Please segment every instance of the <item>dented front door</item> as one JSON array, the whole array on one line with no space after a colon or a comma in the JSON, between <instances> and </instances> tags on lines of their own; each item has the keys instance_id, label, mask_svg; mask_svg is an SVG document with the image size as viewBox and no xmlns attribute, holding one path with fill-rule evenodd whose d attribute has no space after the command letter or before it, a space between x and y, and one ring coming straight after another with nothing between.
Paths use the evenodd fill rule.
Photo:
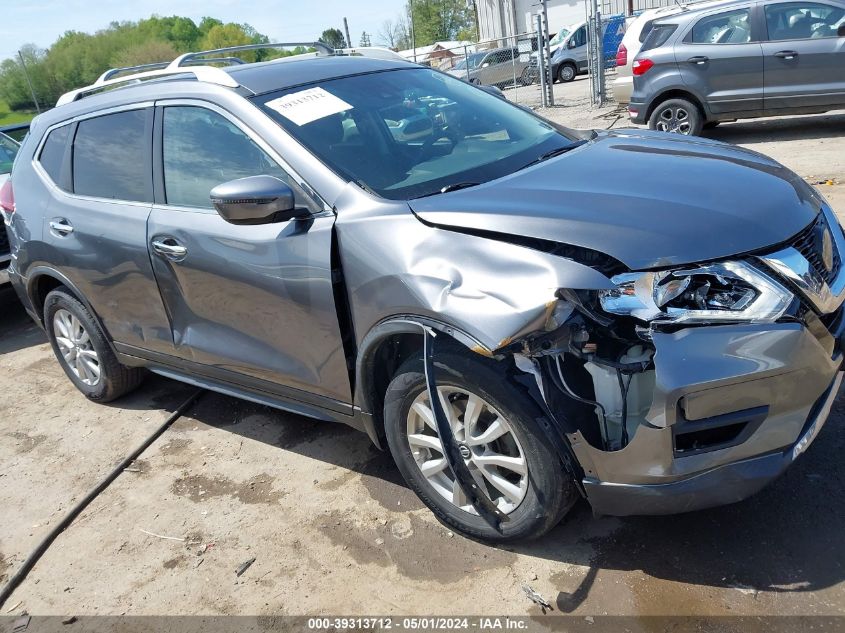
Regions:
<instances>
[{"instance_id":1,"label":"dented front door","mask_svg":"<svg viewBox=\"0 0 845 633\"><path fill-rule=\"evenodd\" d=\"M350 384L333 294L331 257L334 214L319 207L296 186L297 204L308 207L313 214L309 219L250 226L232 225L221 218L212 207L207 193L216 184L249 175L269 174L294 183L288 174L232 120L220 113L199 106L161 107L162 165L165 204L155 203L148 222L147 238L156 278L171 321L175 348L182 359L205 366L205 374L264 391L273 391L285 397L311 402L314 394L330 401L319 403L347 413L351 401Z\"/></svg>"}]
</instances>

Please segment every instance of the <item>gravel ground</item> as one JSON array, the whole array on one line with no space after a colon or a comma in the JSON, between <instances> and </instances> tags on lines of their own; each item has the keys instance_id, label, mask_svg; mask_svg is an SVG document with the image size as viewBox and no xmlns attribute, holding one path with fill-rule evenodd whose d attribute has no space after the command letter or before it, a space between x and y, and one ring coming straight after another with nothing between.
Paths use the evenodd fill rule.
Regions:
<instances>
[{"instance_id":1,"label":"gravel ground","mask_svg":"<svg viewBox=\"0 0 845 633\"><path fill-rule=\"evenodd\" d=\"M806 454L778 481L750 500L728 507L666 518L594 518L586 504L578 504L568 519L540 541L508 548L489 547L450 533L405 488L389 457L371 447L366 437L344 427L320 423L208 392L62 534L2 610L35 614L504 614L541 616L540 609L526 598L520 586L526 582L553 604L554 612L587 616L607 614L642 615L845 615L845 549L843 545L845 491L845 400L839 399L827 424ZM31 324L10 291L1 290L0 303L0 580L5 581L64 512L191 394L192 388L151 376L135 394L109 406L91 404L74 390L56 363L42 333ZM834 182L819 186L840 214L845 213L845 114L725 124L708 135L773 155L813 182ZM556 108L548 114L578 128L618 120L606 112L570 107ZM557 89L566 102L576 103L584 80ZM235 570L254 557L254 563L238 578Z\"/></svg>"}]
</instances>

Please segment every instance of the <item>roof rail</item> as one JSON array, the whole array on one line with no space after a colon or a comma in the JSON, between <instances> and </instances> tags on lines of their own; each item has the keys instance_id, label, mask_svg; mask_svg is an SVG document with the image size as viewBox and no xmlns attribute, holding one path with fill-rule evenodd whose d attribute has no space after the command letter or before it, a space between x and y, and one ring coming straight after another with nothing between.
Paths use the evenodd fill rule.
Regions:
<instances>
[{"instance_id":1,"label":"roof rail","mask_svg":"<svg viewBox=\"0 0 845 633\"><path fill-rule=\"evenodd\" d=\"M202 51L186 53L176 58L170 65L170 67L183 67L189 62L211 55L236 52L258 50L269 48L285 48L298 47L315 48L322 51L325 55L331 55L335 54L335 49L328 45L322 42L280 42L275 43L242 45ZM216 59L209 59L204 62L208 63L220 60ZM226 60L239 58L234 58L225 58Z\"/></svg>"},{"instance_id":2,"label":"roof rail","mask_svg":"<svg viewBox=\"0 0 845 633\"><path fill-rule=\"evenodd\" d=\"M197 80L232 88L240 86L229 74L219 68L209 66L173 67L174 61L165 67L116 78L103 78L110 74L117 74L107 70L94 84L68 92L62 95L57 102L57 107L73 102L89 94L111 87L126 83L134 83L144 79L148 79L185 74L193 74ZM128 70L126 69L114 69L118 70Z\"/></svg>"},{"instance_id":3,"label":"roof rail","mask_svg":"<svg viewBox=\"0 0 845 633\"><path fill-rule=\"evenodd\" d=\"M65 93L56 101L58 106L73 102L89 94L125 83L135 83L141 80L184 74L193 74L197 80L233 88L240 84L230 75L221 69L208 64L223 63L234 65L245 64L243 60L235 56L217 57L206 58L210 55L228 54L238 52L274 48L304 47L317 49L312 55L349 55L391 60L405 60L391 49L376 47L364 47L336 49L322 42L283 42L281 43L254 44L185 53L171 62L162 62L109 69L100 76L94 84ZM125 73L133 73L128 75L117 77Z\"/></svg>"}]
</instances>

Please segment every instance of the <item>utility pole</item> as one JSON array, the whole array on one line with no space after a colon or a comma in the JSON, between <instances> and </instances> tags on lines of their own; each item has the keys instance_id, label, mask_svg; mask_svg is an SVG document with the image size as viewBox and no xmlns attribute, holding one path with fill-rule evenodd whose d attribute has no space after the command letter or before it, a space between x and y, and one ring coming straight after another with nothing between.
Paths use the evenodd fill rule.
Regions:
<instances>
[{"instance_id":1,"label":"utility pole","mask_svg":"<svg viewBox=\"0 0 845 633\"><path fill-rule=\"evenodd\" d=\"M346 39L347 47L351 48L353 45L351 40L350 35L347 19L348 18L344 17L343 20L345 35Z\"/></svg>"},{"instance_id":2,"label":"utility pole","mask_svg":"<svg viewBox=\"0 0 845 633\"><path fill-rule=\"evenodd\" d=\"M411 35L411 39L414 63L417 63L416 43L415 34L414 21L413 0L408 0L409 12L409 18Z\"/></svg>"},{"instance_id":3,"label":"utility pole","mask_svg":"<svg viewBox=\"0 0 845 633\"><path fill-rule=\"evenodd\" d=\"M543 33L546 67L549 71L549 76L546 83L547 99L548 106L554 106L554 92L553 88L554 82L554 78L550 76L552 66L551 61L550 47L549 43L550 37L548 18L547 0L541 0L543 20Z\"/></svg>"},{"instance_id":4,"label":"utility pole","mask_svg":"<svg viewBox=\"0 0 845 633\"><path fill-rule=\"evenodd\" d=\"M39 115L40 113L40 109L34 90L23 56L19 49L18 53L23 69L31 94L34 104Z\"/></svg>"}]
</instances>

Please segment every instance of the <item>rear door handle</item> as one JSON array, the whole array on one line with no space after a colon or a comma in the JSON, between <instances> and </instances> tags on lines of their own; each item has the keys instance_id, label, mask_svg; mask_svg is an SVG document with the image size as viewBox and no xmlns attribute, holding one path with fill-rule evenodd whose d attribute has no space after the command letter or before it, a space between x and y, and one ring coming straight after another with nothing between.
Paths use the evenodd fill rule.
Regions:
<instances>
[{"instance_id":1,"label":"rear door handle","mask_svg":"<svg viewBox=\"0 0 845 633\"><path fill-rule=\"evenodd\" d=\"M50 221L49 226L51 230L60 235L65 236L71 234L74 230L73 226L69 222L69 221L63 218L57 218Z\"/></svg>"},{"instance_id":2,"label":"rear door handle","mask_svg":"<svg viewBox=\"0 0 845 633\"><path fill-rule=\"evenodd\" d=\"M693 64L702 65L709 61L709 58L705 56L693 56L686 61Z\"/></svg>"},{"instance_id":3,"label":"rear door handle","mask_svg":"<svg viewBox=\"0 0 845 633\"><path fill-rule=\"evenodd\" d=\"M786 60L790 60L794 59L798 57L798 52L789 50L779 51L774 54L775 56Z\"/></svg>"},{"instance_id":4,"label":"rear door handle","mask_svg":"<svg viewBox=\"0 0 845 633\"><path fill-rule=\"evenodd\" d=\"M182 261L186 256L188 251L186 247L173 238L168 237L155 239L151 243L153 250L157 253L172 261Z\"/></svg>"}]
</instances>

